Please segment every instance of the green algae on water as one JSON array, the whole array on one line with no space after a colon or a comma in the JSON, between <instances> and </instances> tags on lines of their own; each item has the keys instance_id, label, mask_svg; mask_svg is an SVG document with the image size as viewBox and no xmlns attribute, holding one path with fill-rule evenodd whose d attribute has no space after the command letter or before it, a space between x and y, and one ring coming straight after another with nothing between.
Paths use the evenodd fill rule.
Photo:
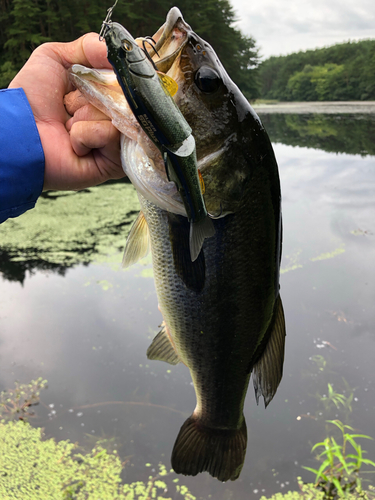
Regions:
<instances>
[{"instance_id":1,"label":"green algae on water","mask_svg":"<svg viewBox=\"0 0 375 500\"><path fill-rule=\"evenodd\" d=\"M345 252L344 244L342 244L342 245L331 252L329 252L323 253L316 257L310 259L312 262L330 259L342 254L343 253Z\"/></svg>"},{"instance_id":2,"label":"green algae on water","mask_svg":"<svg viewBox=\"0 0 375 500\"><path fill-rule=\"evenodd\" d=\"M75 500L144 500L148 499L171 500L171 498L183 500L196 500L186 486L172 484L169 489L167 478L169 474L164 465L159 465L159 473L154 477L149 477L147 481L139 481L128 484L122 484L120 476L122 469L121 461L116 452L109 453L99 446L94 447L90 453L84 455L78 451L78 446L68 441L43 440L43 431L39 428L33 428L27 423L21 421L5 423L3 420L0 424L0 499L5 500L19 500L20 498L34 500L56 499Z\"/></svg>"},{"instance_id":3,"label":"green algae on water","mask_svg":"<svg viewBox=\"0 0 375 500\"><path fill-rule=\"evenodd\" d=\"M132 185L123 182L106 184L77 192L49 191L40 197L35 208L15 219L9 219L0 226L0 270L6 278L22 280L25 270L40 269L56 269L61 272L67 267L82 263L87 264L93 262L121 262L121 254L124 248L127 235L139 209L137 194Z\"/></svg>"}]
</instances>

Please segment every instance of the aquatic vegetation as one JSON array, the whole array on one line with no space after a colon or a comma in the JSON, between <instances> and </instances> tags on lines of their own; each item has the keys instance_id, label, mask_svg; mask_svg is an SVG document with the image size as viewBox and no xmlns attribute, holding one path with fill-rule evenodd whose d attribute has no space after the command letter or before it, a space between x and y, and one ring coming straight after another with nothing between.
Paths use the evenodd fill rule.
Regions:
<instances>
[{"instance_id":1,"label":"aquatic vegetation","mask_svg":"<svg viewBox=\"0 0 375 500\"><path fill-rule=\"evenodd\" d=\"M286 266L284 263L284 265L280 270L280 274L282 274L304 267L299 263L300 255L302 251L303 250L299 249L294 252L294 253L290 255L286 255L283 259L284 262L286 262Z\"/></svg>"},{"instance_id":2,"label":"aquatic vegetation","mask_svg":"<svg viewBox=\"0 0 375 500\"><path fill-rule=\"evenodd\" d=\"M162 500L173 500L169 497L160 496L161 493L167 494L168 488L167 483L161 478L165 478L173 471L172 469L169 473L164 465L160 464L159 467L159 473L154 477L150 476L147 483L140 481L124 485L124 491L126 500L149 500L153 499ZM186 486L182 485L178 485L179 480L177 477L174 481L177 495L177 498L187 500L196 500L196 497L191 494ZM147 466L152 464L146 464Z\"/></svg>"},{"instance_id":3,"label":"aquatic vegetation","mask_svg":"<svg viewBox=\"0 0 375 500\"><path fill-rule=\"evenodd\" d=\"M29 418L34 416L34 411L30 408L39 404L40 390L47 388L47 380L44 380L41 376L38 379L34 380L27 384L20 384L19 382L15 382L15 388L0 392L0 418L5 420L12 419L26 420Z\"/></svg>"},{"instance_id":4,"label":"aquatic vegetation","mask_svg":"<svg viewBox=\"0 0 375 500\"><path fill-rule=\"evenodd\" d=\"M315 395L309 394L317 400L319 406L313 419L321 424L326 421L326 438L312 447L312 451L319 452L316 458L321 463L317 468L303 467L315 474L315 483L304 484L299 477L298 482L300 491L274 495L269 500L297 500L301 499L318 500L336 500L343 498L352 500L362 498L368 500L375 500L375 489L366 483L366 476L371 473L375 474L375 462L364 457L366 453L358 441L362 439L373 439L368 435L354 433L354 428L347 424L352 417L355 388L350 386L347 381L331 368L332 360L319 354L309 357L315 368L308 374L313 382L315 390ZM341 420L325 420L332 415L340 415ZM329 376L330 382L326 383ZM335 350L335 346L329 346ZM339 437L335 436L339 431ZM261 500L267 500L264 496Z\"/></svg>"},{"instance_id":5,"label":"aquatic vegetation","mask_svg":"<svg viewBox=\"0 0 375 500\"><path fill-rule=\"evenodd\" d=\"M316 257L310 259L312 262L329 259L333 258L345 252L344 244L341 245L341 246L335 249L331 252L329 252L323 253Z\"/></svg>"},{"instance_id":6,"label":"aquatic vegetation","mask_svg":"<svg viewBox=\"0 0 375 500\"><path fill-rule=\"evenodd\" d=\"M135 500L169 500L173 499L196 500L186 486L177 484L178 479L171 480L170 474L163 465L159 465L159 473L144 482L140 481L129 484L121 484L120 476L122 468L121 460L115 452L109 453L98 445L86 454L78 453L78 446L68 441L43 440L43 431L39 428L33 428L27 423L20 421L6 423L0 422L0 445L2 451L0 457L0 499L5 500L18 500L22 491L22 498L36 500L50 498L69 500Z\"/></svg>"},{"instance_id":7,"label":"aquatic vegetation","mask_svg":"<svg viewBox=\"0 0 375 500\"><path fill-rule=\"evenodd\" d=\"M4 500L15 500L19 498L19 492L22 491L23 498L37 499L48 498L58 498L82 500L99 496L102 500L109 500L126 497L119 496L119 475L121 471L121 461L115 454L109 454L101 448L94 448L90 454L83 455L76 452L76 445L67 441L56 442L52 439L42 440L42 429L38 428L34 429L28 423L20 422L0 423L0 440L2 452L0 458L1 479L0 484L0 497Z\"/></svg>"},{"instance_id":8,"label":"aquatic vegetation","mask_svg":"<svg viewBox=\"0 0 375 500\"><path fill-rule=\"evenodd\" d=\"M373 439L372 437L361 434L349 434L347 430L354 431L353 427L344 424L338 420L332 420L328 422L337 427L341 433L341 445L333 436L329 436L322 442L316 443L311 450L314 451L319 448L325 448L316 458L322 462L318 470L308 467L303 468L316 474L315 483L315 487L324 492L325 496L322 498L333 499L338 498L346 493L360 493L362 490L362 478L359 473L364 474L362 468L367 465L375 468L375 462L369 459L364 458L365 452L357 441L359 439Z\"/></svg>"},{"instance_id":9,"label":"aquatic vegetation","mask_svg":"<svg viewBox=\"0 0 375 500\"><path fill-rule=\"evenodd\" d=\"M286 255L283 260L284 263L282 268L280 269L280 273L282 274L302 268L305 263L301 265L301 256L302 250L298 249L294 253L290 255ZM342 243L339 247L330 252L324 252L317 256L313 257L309 259L311 262L315 262L334 258L339 255L345 252L345 245Z\"/></svg>"},{"instance_id":10,"label":"aquatic vegetation","mask_svg":"<svg viewBox=\"0 0 375 500\"><path fill-rule=\"evenodd\" d=\"M284 494L280 493L277 493L268 498L264 496L261 497L260 500L327 500L332 497L327 497L324 491L318 490L313 483L304 484L300 478L298 478L298 484L301 491L290 491ZM373 500L375 497L375 488L370 486L369 491L355 491L354 493L350 493L338 494L337 499L354 500L362 499L365 500Z\"/></svg>"},{"instance_id":11,"label":"aquatic vegetation","mask_svg":"<svg viewBox=\"0 0 375 500\"><path fill-rule=\"evenodd\" d=\"M106 184L77 192L51 192L43 193L34 209L15 219L10 219L1 225L0 232L1 247L0 252L0 271L6 279L23 281L27 270L40 269L51 269L63 274L66 268L82 263L98 262L115 263L119 267L126 238L139 206L137 195L133 187L123 182Z\"/></svg>"},{"instance_id":12,"label":"aquatic vegetation","mask_svg":"<svg viewBox=\"0 0 375 500\"><path fill-rule=\"evenodd\" d=\"M357 388L352 386L334 369L334 359L332 359L330 353L332 354L336 348L327 341L318 339L319 343L317 346L330 346L330 351L326 357L320 355L312 355L309 359L314 365L313 370L305 371L303 376L311 378L311 391L308 395L317 401L316 409L314 415L314 420L325 420L337 418L347 424L351 423L351 417L355 400L355 392Z\"/></svg>"},{"instance_id":13,"label":"aquatic vegetation","mask_svg":"<svg viewBox=\"0 0 375 500\"><path fill-rule=\"evenodd\" d=\"M316 365L316 366L320 372L323 372L325 370L327 363L326 359L321 355L315 355L310 358L311 362L312 360Z\"/></svg>"},{"instance_id":14,"label":"aquatic vegetation","mask_svg":"<svg viewBox=\"0 0 375 500\"><path fill-rule=\"evenodd\" d=\"M282 493L277 493L269 497L262 496L260 500L303 500L308 498L310 500L324 500L324 493L318 491L314 489L314 485L310 484L306 485L301 485L301 492L295 491L290 491L284 494Z\"/></svg>"},{"instance_id":15,"label":"aquatic vegetation","mask_svg":"<svg viewBox=\"0 0 375 500\"><path fill-rule=\"evenodd\" d=\"M323 405L325 413L329 413L333 410L343 410L347 414L352 412L352 403L354 398L354 394L353 389L349 388L345 380L343 379L349 389L349 395L342 394L334 390L333 385L330 383L327 384L328 394L320 395L318 392L315 397Z\"/></svg>"}]
</instances>

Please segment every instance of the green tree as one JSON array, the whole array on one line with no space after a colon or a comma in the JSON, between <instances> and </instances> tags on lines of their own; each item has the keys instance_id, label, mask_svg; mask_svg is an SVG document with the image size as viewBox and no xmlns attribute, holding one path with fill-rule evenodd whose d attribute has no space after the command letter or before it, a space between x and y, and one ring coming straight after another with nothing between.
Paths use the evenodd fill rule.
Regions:
<instances>
[{"instance_id":1,"label":"green tree","mask_svg":"<svg viewBox=\"0 0 375 500\"><path fill-rule=\"evenodd\" d=\"M208 0L203 3L196 0L181 0L176 3L169 0L136 0L130 1L119 0L112 18L127 27L134 36L153 35L165 21L165 17L170 8L176 5L181 9L185 19L199 35L212 45L231 77L249 97L254 98L259 94L256 68L259 61L258 50L254 38L245 36L233 26L236 20L233 9L228 0ZM17 71L22 66L36 46L45 41L70 41L89 31L98 32L107 10L112 5L113 0L103 4L102 0L66 0L62 2L58 0L0 0L0 87L6 86Z\"/></svg>"},{"instance_id":2,"label":"green tree","mask_svg":"<svg viewBox=\"0 0 375 500\"><path fill-rule=\"evenodd\" d=\"M38 4L32 0L13 0L13 7L10 13L11 24L8 28L7 33L8 37L3 47L12 55L12 62L16 64L23 64L38 45L49 39L41 34L40 29L41 10Z\"/></svg>"},{"instance_id":3,"label":"green tree","mask_svg":"<svg viewBox=\"0 0 375 500\"><path fill-rule=\"evenodd\" d=\"M314 72L314 68L310 65L306 65L302 71L294 73L289 79L287 85L287 94L289 98L288 100L301 101L313 101L317 100L318 96L316 90L316 86L313 82L312 79Z\"/></svg>"},{"instance_id":4,"label":"green tree","mask_svg":"<svg viewBox=\"0 0 375 500\"><path fill-rule=\"evenodd\" d=\"M356 42L348 42L318 49L295 53L286 56L272 57L262 62L259 66L260 96L265 99L296 100L364 100L375 99L375 40L364 40Z\"/></svg>"}]
</instances>

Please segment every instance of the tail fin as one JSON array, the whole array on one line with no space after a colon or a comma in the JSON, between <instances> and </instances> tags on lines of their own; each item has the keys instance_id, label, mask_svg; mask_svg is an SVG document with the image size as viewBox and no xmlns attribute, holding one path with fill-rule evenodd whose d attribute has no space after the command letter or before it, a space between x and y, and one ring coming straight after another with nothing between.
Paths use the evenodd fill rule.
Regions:
<instances>
[{"instance_id":1,"label":"tail fin","mask_svg":"<svg viewBox=\"0 0 375 500\"><path fill-rule=\"evenodd\" d=\"M202 247L205 238L209 238L215 234L215 230L212 221L207 215L205 218L197 222L190 222L190 232L189 241L190 247L191 261L194 262L198 257Z\"/></svg>"},{"instance_id":2,"label":"tail fin","mask_svg":"<svg viewBox=\"0 0 375 500\"><path fill-rule=\"evenodd\" d=\"M191 416L185 422L181 428L174 446L171 459L173 468L176 473L194 476L201 472L207 471L212 476L222 481L234 480L238 478L242 469L245 458L247 443L247 434L246 423L244 417L241 428L236 430L215 429L203 426L199 422L197 418Z\"/></svg>"}]
</instances>

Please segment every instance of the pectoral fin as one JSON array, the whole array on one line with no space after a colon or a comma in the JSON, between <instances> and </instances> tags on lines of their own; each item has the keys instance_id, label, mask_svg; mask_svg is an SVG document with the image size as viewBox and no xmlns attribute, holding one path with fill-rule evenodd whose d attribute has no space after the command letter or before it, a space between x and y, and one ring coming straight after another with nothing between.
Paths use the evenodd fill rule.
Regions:
<instances>
[{"instance_id":1,"label":"pectoral fin","mask_svg":"<svg viewBox=\"0 0 375 500\"><path fill-rule=\"evenodd\" d=\"M273 320L271 324L272 329L269 339L262 355L258 361L254 364L252 374L257 404L259 404L259 399L261 395L264 397L265 407L269 404L276 392L279 384L282 378L284 357L286 329L283 308L280 296L279 295L275 303Z\"/></svg>"},{"instance_id":2,"label":"pectoral fin","mask_svg":"<svg viewBox=\"0 0 375 500\"><path fill-rule=\"evenodd\" d=\"M160 332L156 335L147 351L147 358L151 360L158 360L166 362L173 365L179 364L180 360L171 342L166 330L166 327L163 323L163 327Z\"/></svg>"},{"instance_id":3,"label":"pectoral fin","mask_svg":"<svg viewBox=\"0 0 375 500\"><path fill-rule=\"evenodd\" d=\"M122 263L122 267L126 268L134 264L147 255L149 251L150 247L149 229L142 210L133 224L133 225L128 236L125 249Z\"/></svg>"}]
</instances>

